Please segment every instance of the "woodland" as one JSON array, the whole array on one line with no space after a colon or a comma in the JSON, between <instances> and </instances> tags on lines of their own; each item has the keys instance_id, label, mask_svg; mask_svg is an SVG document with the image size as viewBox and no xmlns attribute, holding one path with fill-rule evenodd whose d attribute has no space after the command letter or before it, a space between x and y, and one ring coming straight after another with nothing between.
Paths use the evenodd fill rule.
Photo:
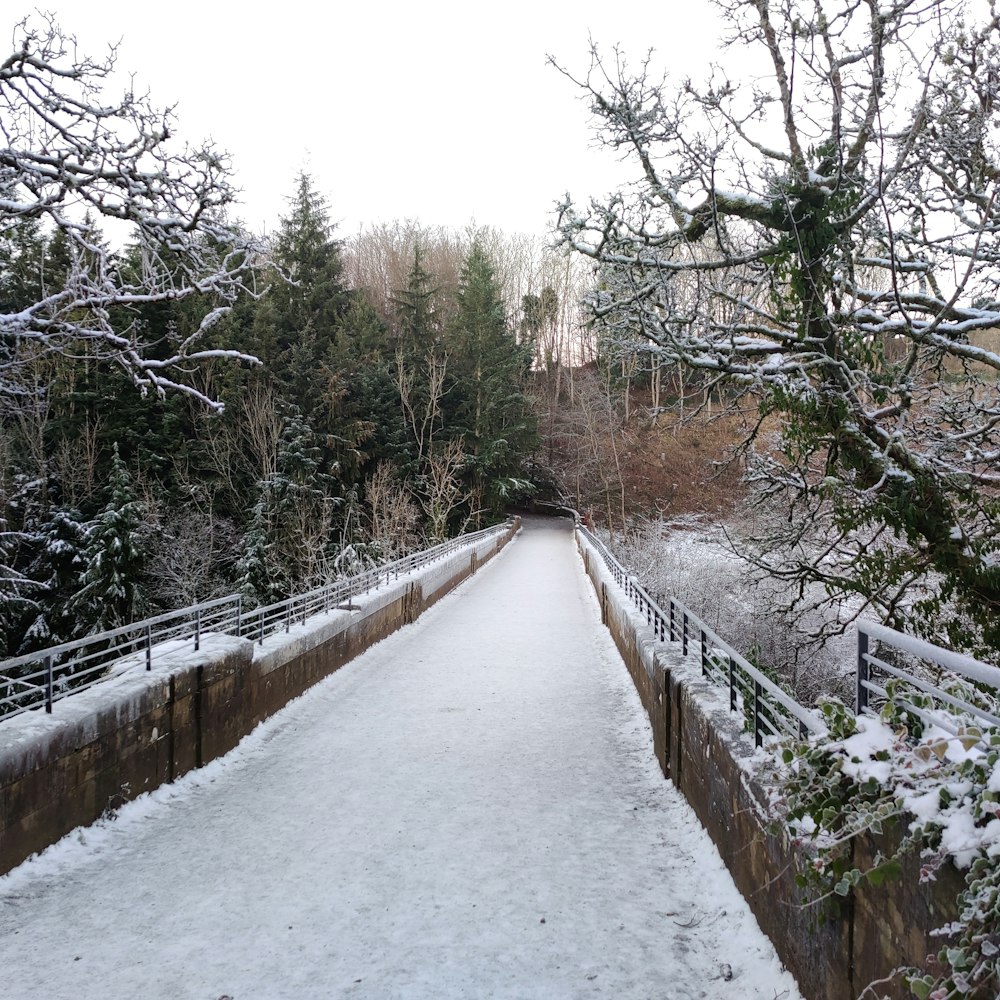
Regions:
<instances>
[{"instance_id":1,"label":"woodland","mask_svg":"<svg viewBox=\"0 0 1000 1000\"><path fill-rule=\"evenodd\" d=\"M997 648L996 377L1000 361L989 340L1000 321L995 260L996 17L961 3L803 6L751 0L722 5L729 28L722 45L739 45L752 85L736 86L720 66L707 68L707 82L669 85L652 63L594 49L583 75L553 64L591 104L601 141L636 164L636 184L602 201L560 205L558 231L547 241L471 227L459 232L402 220L342 237L331 223L336 209L305 172L290 180L286 213L267 239L239 226L227 158L213 148L179 145L172 115L131 92L112 102L103 88L115 61L81 58L51 18L24 22L0 74L5 149L0 150L0 404L0 490L3 651L10 656L233 590L259 605L503 515L534 497L568 503L605 528L666 589L692 586L660 571L671 559L658 553L695 515L724 567L740 556L732 593L706 596L698 611L739 622L749 600L798 630L792 651L829 647L860 613L975 653ZM761 650L765 624L741 645Z\"/></svg>"},{"instance_id":2,"label":"woodland","mask_svg":"<svg viewBox=\"0 0 1000 1000\"><path fill-rule=\"evenodd\" d=\"M0 529L0 652L12 657L235 591L250 608L297 593L467 529L502 519L508 507L540 494L560 499L556 437L574 423L557 414L559 400L578 400L592 426L576 450L574 477L581 483L598 467L616 406L598 383L594 345L580 325L581 268L540 241L479 229L455 232L408 222L372 227L345 241L337 237L326 200L305 172L291 180L286 213L270 239L255 238L227 219L232 197L225 160L213 150L174 146L169 115L131 94L115 105L98 100L112 63L79 59L56 24L44 20L22 30L21 48L0 69L6 149L0 152ZM104 162L92 167L94 143L103 145Z\"/></svg>"},{"instance_id":3,"label":"woodland","mask_svg":"<svg viewBox=\"0 0 1000 1000\"><path fill-rule=\"evenodd\" d=\"M565 199L548 242L476 227L458 232L405 220L340 237L332 207L305 171L290 181L286 215L268 239L239 226L227 157L212 148L180 145L171 113L130 92L115 98L104 89L115 62L86 59L50 17L22 22L0 76L0 655L15 656L234 591L252 608L398 556L541 499L572 506L599 528L649 589L676 596L805 702L820 698L829 733L786 747L785 818L819 853L803 880L825 900L898 873L901 853L920 850L927 879L951 856L969 868L953 934L931 971L902 970L917 997L996 996L1000 973L1000 735L927 723L927 683L899 707L887 690L879 721L849 708L850 626L861 616L996 663L1000 637L1000 18L992 0L719 0L726 60L707 67L704 80L671 81L655 60L592 47L584 72L550 61L592 110L599 140L636 168L633 185L583 204ZM866 873L853 868L850 838L913 814L914 788L925 811L904 829L900 848ZM976 703L999 715L995 689L972 683L950 687L952 707ZM881 741L862 778L853 737L877 730Z\"/></svg>"}]
</instances>

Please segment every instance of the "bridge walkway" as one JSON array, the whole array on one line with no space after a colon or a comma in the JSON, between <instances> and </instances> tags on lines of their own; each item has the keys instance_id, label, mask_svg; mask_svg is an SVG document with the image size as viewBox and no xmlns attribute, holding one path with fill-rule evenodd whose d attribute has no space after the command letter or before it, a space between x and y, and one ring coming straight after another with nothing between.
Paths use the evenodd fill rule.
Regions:
<instances>
[{"instance_id":1,"label":"bridge walkway","mask_svg":"<svg viewBox=\"0 0 1000 1000\"><path fill-rule=\"evenodd\" d=\"M253 732L234 753L121 809L116 819L76 833L0 880L0 994L13 1000L220 1000L344 998L684 998L794 999L799 996L690 810L656 768L646 721L578 561L568 523L527 521L523 533L495 560L415 623L368 651Z\"/></svg>"}]
</instances>

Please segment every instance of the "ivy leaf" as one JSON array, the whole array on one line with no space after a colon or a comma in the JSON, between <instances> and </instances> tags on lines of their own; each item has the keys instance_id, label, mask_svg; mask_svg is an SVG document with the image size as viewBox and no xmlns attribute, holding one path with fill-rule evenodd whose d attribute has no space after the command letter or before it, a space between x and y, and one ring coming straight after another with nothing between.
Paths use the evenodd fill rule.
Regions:
<instances>
[{"instance_id":1,"label":"ivy leaf","mask_svg":"<svg viewBox=\"0 0 1000 1000\"><path fill-rule=\"evenodd\" d=\"M963 969L968 965L966 951L964 948L949 948L945 950L948 963L953 969Z\"/></svg>"},{"instance_id":2,"label":"ivy leaf","mask_svg":"<svg viewBox=\"0 0 1000 1000\"><path fill-rule=\"evenodd\" d=\"M880 886L888 879L895 879L901 877L902 873L902 867L898 861L890 859L877 866L866 874L866 879L872 886L876 887Z\"/></svg>"},{"instance_id":3,"label":"ivy leaf","mask_svg":"<svg viewBox=\"0 0 1000 1000\"><path fill-rule=\"evenodd\" d=\"M966 751L971 751L980 741L982 737L982 732L976 727L970 727L959 729L958 740Z\"/></svg>"}]
</instances>

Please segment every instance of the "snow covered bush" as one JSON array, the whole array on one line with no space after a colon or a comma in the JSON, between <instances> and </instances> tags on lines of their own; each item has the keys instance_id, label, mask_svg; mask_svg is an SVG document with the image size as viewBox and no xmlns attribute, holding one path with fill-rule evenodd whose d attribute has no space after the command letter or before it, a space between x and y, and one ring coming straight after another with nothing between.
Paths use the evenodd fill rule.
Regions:
<instances>
[{"instance_id":1,"label":"snow covered bush","mask_svg":"<svg viewBox=\"0 0 1000 1000\"><path fill-rule=\"evenodd\" d=\"M686 606L730 644L793 691L798 699L808 704L823 694L846 695L852 683L854 665L853 638L837 630L836 609L809 609L799 614L787 608L787 585L756 573L752 566L734 552L732 530L695 519L676 521L658 519L639 522L626 536L605 537L615 554L652 594L666 601L670 596Z\"/></svg>"},{"instance_id":2,"label":"snow covered bush","mask_svg":"<svg viewBox=\"0 0 1000 1000\"><path fill-rule=\"evenodd\" d=\"M940 950L933 971L912 968L901 971L910 990L922 1000L998 995L1000 976L1000 732L983 730L958 717L955 736L936 726L926 724L896 703L899 681L887 683L889 695L879 717L857 716L840 702L828 699L822 707L829 734L787 744L781 752L785 776L779 802L783 819L795 838L815 848L814 860L796 876L801 887L813 898L843 898L863 882L875 891L888 879L902 875L901 857L919 850L922 881L930 881L948 860L965 873L965 885L958 898L958 921L940 930L949 941ZM855 866L851 843L857 836L880 833L893 824L901 836L889 855L877 854L867 871ZM1000 708L996 692L966 687L965 696L995 715ZM931 709L930 698L908 687L905 699L920 709Z\"/></svg>"}]
</instances>

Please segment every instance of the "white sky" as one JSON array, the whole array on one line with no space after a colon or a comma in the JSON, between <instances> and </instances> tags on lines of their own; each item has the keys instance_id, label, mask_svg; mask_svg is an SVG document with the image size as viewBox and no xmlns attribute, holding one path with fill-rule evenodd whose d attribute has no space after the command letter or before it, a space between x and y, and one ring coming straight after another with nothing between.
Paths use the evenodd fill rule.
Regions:
<instances>
[{"instance_id":1,"label":"white sky","mask_svg":"<svg viewBox=\"0 0 1000 1000\"><path fill-rule=\"evenodd\" d=\"M610 154L592 149L586 107L572 84L544 61L548 52L579 74L588 64L588 33L608 54L617 42L637 61L650 46L672 75L700 77L716 43L710 9L705 0L655 4L581 0L513 0L489 5L460 0L380 0L316 5L294 0L254 7L225 0L175 0L166 7L127 0L105 0L84 6L77 0L38 4L53 11L64 29L77 35L83 53L103 56L107 42L120 40L119 67L133 72L159 106L177 103L178 134L192 143L209 137L231 154L245 203L238 214L255 231L275 228L300 167L309 170L345 237L363 224L407 217L458 228L474 221L506 230L542 233L550 226L552 206L568 189L577 200L608 191L627 178ZM8 29L21 14L7 5Z\"/></svg>"}]
</instances>

